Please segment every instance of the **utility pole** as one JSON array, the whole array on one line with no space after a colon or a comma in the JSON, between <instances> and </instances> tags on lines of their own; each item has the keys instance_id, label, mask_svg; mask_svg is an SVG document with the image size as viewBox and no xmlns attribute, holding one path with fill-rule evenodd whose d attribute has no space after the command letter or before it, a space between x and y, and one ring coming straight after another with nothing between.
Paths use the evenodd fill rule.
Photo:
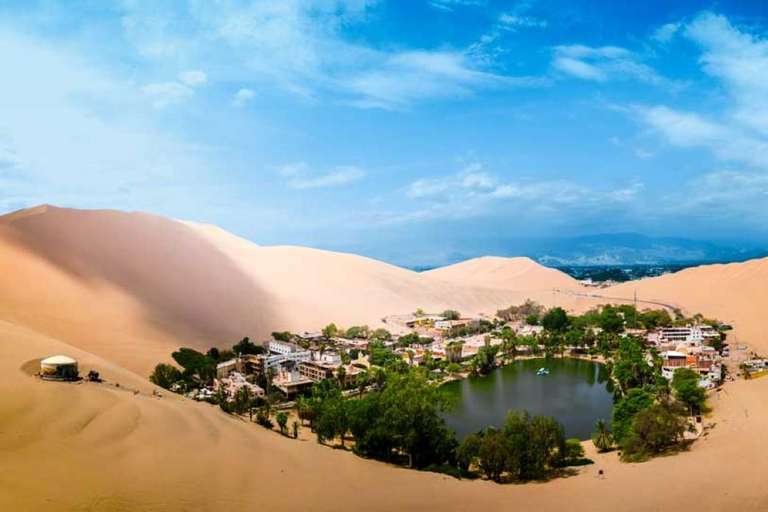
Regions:
<instances>
[{"instance_id":1,"label":"utility pole","mask_svg":"<svg viewBox=\"0 0 768 512\"><path fill-rule=\"evenodd\" d=\"M634 328L637 329L637 292L635 288L634 293Z\"/></svg>"}]
</instances>

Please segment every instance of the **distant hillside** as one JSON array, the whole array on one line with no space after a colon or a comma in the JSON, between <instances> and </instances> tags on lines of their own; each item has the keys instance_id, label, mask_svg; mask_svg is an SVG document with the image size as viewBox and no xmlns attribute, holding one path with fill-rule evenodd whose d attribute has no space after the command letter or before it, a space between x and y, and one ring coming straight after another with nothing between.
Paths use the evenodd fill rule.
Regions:
<instances>
[{"instance_id":1,"label":"distant hillside","mask_svg":"<svg viewBox=\"0 0 768 512\"><path fill-rule=\"evenodd\" d=\"M532 250L532 256L536 261L549 266L577 266L682 264L721 263L736 262L768 255L768 250L759 247L732 245L682 238L667 238L653 237L637 234L606 234L545 241L537 248Z\"/></svg>"}]
</instances>

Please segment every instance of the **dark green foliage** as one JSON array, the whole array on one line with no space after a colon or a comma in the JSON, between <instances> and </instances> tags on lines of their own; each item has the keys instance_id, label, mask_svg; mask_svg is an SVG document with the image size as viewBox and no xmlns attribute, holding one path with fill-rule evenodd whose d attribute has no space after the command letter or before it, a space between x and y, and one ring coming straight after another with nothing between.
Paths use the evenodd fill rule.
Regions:
<instances>
[{"instance_id":1,"label":"dark green foliage","mask_svg":"<svg viewBox=\"0 0 768 512\"><path fill-rule=\"evenodd\" d=\"M544 312L544 307L537 303L529 299L526 302L518 306L511 306L503 310L497 310L497 316L506 322L519 321L527 318L528 317L534 317L537 319L532 324L537 324L539 316Z\"/></svg>"},{"instance_id":2,"label":"dark green foliage","mask_svg":"<svg viewBox=\"0 0 768 512\"><path fill-rule=\"evenodd\" d=\"M382 328L378 328L369 334L369 339L379 341L390 341L392 337L391 333L387 330Z\"/></svg>"},{"instance_id":3,"label":"dark green foliage","mask_svg":"<svg viewBox=\"0 0 768 512\"><path fill-rule=\"evenodd\" d=\"M173 366L165 363L159 363L155 368L153 372L149 378L151 382L165 389L170 389L172 385L181 379L182 375L180 370Z\"/></svg>"},{"instance_id":4,"label":"dark green foliage","mask_svg":"<svg viewBox=\"0 0 768 512\"><path fill-rule=\"evenodd\" d=\"M624 440L622 446L624 450L623 457L627 459L641 459L645 457L660 454L678 446L683 437L686 427L685 409L680 403L663 402L639 412L634 419L630 433Z\"/></svg>"},{"instance_id":5,"label":"dark green foliage","mask_svg":"<svg viewBox=\"0 0 768 512\"><path fill-rule=\"evenodd\" d=\"M553 332L564 332L568 327L570 322L566 313L561 307L556 307L549 310L541 319L541 324L545 330Z\"/></svg>"},{"instance_id":6,"label":"dark green foliage","mask_svg":"<svg viewBox=\"0 0 768 512\"><path fill-rule=\"evenodd\" d=\"M269 429L271 429L275 426L270 417L271 409L268 403L257 410L256 417L256 421L259 425Z\"/></svg>"},{"instance_id":7,"label":"dark green foliage","mask_svg":"<svg viewBox=\"0 0 768 512\"><path fill-rule=\"evenodd\" d=\"M407 347L413 345L423 345L432 343L434 341L432 338L424 337L420 337L416 332L400 336L397 341L398 346L403 347Z\"/></svg>"},{"instance_id":8,"label":"dark green foliage","mask_svg":"<svg viewBox=\"0 0 768 512\"><path fill-rule=\"evenodd\" d=\"M649 408L653 405L654 401L653 395L647 391L637 388L629 389L626 395L615 404L612 415L613 435L616 442L623 446L623 440L630 433L635 416L640 412Z\"/></svg>"},{"instance_id":9,"label":"dark green foliage","mask_svg":"<svg viewBox=\"0 0 768 512\"><path fill-rule=\"evenodd\" d=\"M275 418L279 427L281 434L286 435L287 429L287 425L288 417L287 413L281 411L276 414Z\"/></svg>"},{"instance_id":10,"label":"dark green foliage","mask_svg":"<svg viewBox=\"0 0 768 512\"><path fill-rule=\"evenodd\" d=\"M365 339L368 337L368 333L369 329L367 325L361 326L353 326L349 328L343 333L343 337L347 339Z\"/></svg>"},{"instance_id":11,"label":"dark green foliage","mask_svg":"<svg viewBox=\"0 0 768 512\"><path fill-rule=\"evenodd\" d=\"M248 386L241 386L235 393L233 403L233 409L236 414L242 414L250 409L252 401L252 394Z\"/></svg>"},{"instance_id":12,"label":"dark green foliage","mask_svg":"<svg viewBox=\"0 0 768 512\"><path fill-rule=\"evenodd\" d=\"M672 325L673 321L667 310L649 310L639 314L639 321L645 329L654 329L658 327L667 327Z\"/></svg>"},{"instance_id":13,"label":"dark green foliage","mask_svg":"<svg viewBox=\"0 0 768 512\"><path fill-rule=\"evenodd\" d=\"M470 321L467 325L453 328L448 332L447 337L451 338L460 337L464 337L491 332L496 327L493 323L485 319L483 319Z\"/></svg>"},{"instance_id":14,"label":"dark green foliage","mask_svg":"<svg viewBox=\"0 0 768 512\"><path fill-rule=\"evenodd\" d=\"M530 417L527 412L517 413L513 411L509 414L502 430L491 429L468 436L457 449L457 459L461 467L476 466L488 478L497 482L502 481L505 474L516 480L525 480L545 477L552 471L562 465L568 455L563 426L551 417L541 416ZM571 454L576 451L573 447Z\"/></svg>"},{"instance_id":15,"label":"dark green foliage","mask_svg":"<svg viewBox=\"0 0 768 512\"><path fill-rule=\"evenodd\" d=\"M526 316L524 320L525 324L530 325L538 325L540 321L540 315L536 313L533 313L527 316Z\"/></svg>"},{"instance_id":16,"label":"dark green foliage","mask_svg":"<svg viewBox=\"0 0 768 512\"><path fill-rule=\"evenodd\" d=\"M471 364L475 372L475 373L483 375L491 372L496 366L495 358L499 348L498 344L493 346L484 346L479 349Z\"/></svg>"},{"instance_id":17,"label":"dark green foliage","mask_svg":"<svg viewBox=\"0 0 768 512\"><path fill-rule=\"evenodd\" d=\"M614 442L614 437L605 420L600 419L596 421L595 428L591 437L593 443L599 452L605 452L613 446Z\"/></svg>"},{"instance_id":18,"label":"dark green foliage","mask_svg":"<svg viewBox=\"0 0 768 512\"><path fill-rule=\"evenodd\" d=\"M457 320L462 317L461 316L460 312L455 310L445 310L439 315L448 320Z\"/></svg>"},{"instance_id":19,"label":"dark green foliage","mask_svg":"<svg viewBox=\"0 0 768 512\"><path fill-rule=\"evenodd\" d=\"M245 337L239 342L233 346L233 350L236 354L243 355L255 355L267 353L264 347L252 343L248 337Z\"/></svg>"},{"instance_id":20,"label":"dark green foliage","mask_svg":"<svg viewBox=\"0 0 768 512\"><path fill-rule=\"evenodd\" d=\"M336 336L339 332L338 327L333 323L331 323L322 329L322 333L323 335L326 339L330 339Z\"/></svg>"},{"instance_id":21,"label":"dark green foliage","mask_svg":"<svg viewBox=\"0 0 768 512\"><path fill-rule=\"evenodd\" d=\"M197 376L203 384L209 384L213 379L215 375L216 365L216 361L209 357L191 348L182 348L172 353L172 357L178 364L184 368L184 374L187 376Z\"/></svg>"},{"instance_id":22,"label":"dark green foliage","mask_svg":"<svg viewBox=\"0 0 768 512\"><path fill-rule=\"evenodd\" d=\"M383 342L370 342L368 347L369 355L369 362L372 364L383 367L394 361L402 361L402 358L391 350L386 348Z\"/></svg>"},{"instance_id":23,"label":"dark green foliage","mask_svg":"<svg viewBox=\"0 0 768 512\"><path fill-rule=\"evenodd\" d=\"M290 332L284 331L282 332L272 332L271 335L275 340L284 342L288 342L292 341L293 337Z\"/></svg>"},{"instance_id":24,"label":"dark green foliage","mask_svg":"<svg viewBox=\"0 0 768 512\"><path fill-rule=\"evenodd\" d=\"M620 395L625 394L630 388L651 388L660 382L660 360L657 365L651 365L646 358L645 349L641 340L632 336L620 337L613 354L614 360L613 375L618 384Z\"/></svg>"},{"instance_id":25,"label":"dark green foliage","mask_svg":"<svg viewBox=\"0 0 768 512\"><path fill-rule=\"evenodd\" d=\"M691 412L696 412L705 408L706 404L706 390L698 384L700 379L698 373L688 368L680 368L675 371L672 381L672 388L674 389L676 398L690 408Z\"/></svg>"},{"instance_id":26,"label":"dark green foliage","mask_svg":"<svg viewBox=\"0 0 768 512\"><path fill-rule=\"evenodd\" d=\"M410 466L418 468L445 463L452 458L455 442L452 432L447 428L439 413L450 405L450 397L439 387L429 384L421 372L410 371L404 374L389 373L386 377L386 383L381 391L371 393L363 398L349 401L349 425L356 444L356 450L363 455L386 461L396 461L400 453L406 455Z\"/></svg>"},{"instance_id":27,"label":"dark green foliage","mask_svg":"<svg viewBox=\"0 0 768 512\"><path fill-rule=\"evenodd\" d=\"M337 437L341 437L341 445L344 447L345 437L349 429L349 404L340 394L321 401L318 413L317 419L314 425L318 442L322 443L327 440L331 440Z\"/></svg>"},{"instance_id":28,"label":"dark green foliage","mask_svg":"<svg viewBox=\"0 0 768 512\"><path fill-rule=\"evenodd\" d=\"M607 333L618 333L624 330L625 320L624 316L620 314L617 308L610 306L604 306L600 314L600 327Z\"/></svg>"},{"instance_id":29,"label":"dark green foliage","mask_svg":"<svg viewBox=\"0 0 768 512\"><path fill-rule=\"evenodd\" d=\"M564 458L568 461L574 461L583 458L585 453L584 448L580 440L572 438L566 440Z\"/></svg>"}]
</instances>

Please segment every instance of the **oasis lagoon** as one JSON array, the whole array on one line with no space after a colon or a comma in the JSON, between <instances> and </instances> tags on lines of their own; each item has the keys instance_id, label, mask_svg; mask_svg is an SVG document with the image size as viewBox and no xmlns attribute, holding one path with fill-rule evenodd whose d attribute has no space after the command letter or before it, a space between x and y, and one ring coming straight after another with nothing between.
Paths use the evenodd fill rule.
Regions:
<instances>
[{"instance_id":1,"label":"oasis lagoon","mask_svg":"<svg viewBox=\"0 0 768 512\"><path fill-rule=\"evenodd\" d=\"M489 374L446 383L443 387L456 397L455 407L443 415L448 426L456 431L458 439L490 426L501 427L509 410L526 410L532 415L550 415L564 425L566 436L585 440L589 438L597 419L610 419L614 398L608 387L608 372L602 364L593 361L568 358L520 360L495 370ZM550 370L549 375L537 375L537 370L543 366Z\"/></svg>"}]
</instances>

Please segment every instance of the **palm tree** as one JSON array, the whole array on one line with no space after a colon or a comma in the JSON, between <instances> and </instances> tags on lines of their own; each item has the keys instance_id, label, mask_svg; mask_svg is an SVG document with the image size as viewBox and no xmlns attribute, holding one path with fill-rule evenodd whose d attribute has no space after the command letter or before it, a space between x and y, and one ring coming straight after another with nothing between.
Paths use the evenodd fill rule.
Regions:
<instances>
[{"instance_id":1,"label":"palm tree","mask_svg":"<svg viewBox=\"0 0 768 512\"><path fill-rule=\"evenodd\" d=\"M410 349L408 349L407 352L406 351L408 358L410 367L411 366L413 366L414 359L415 355L414 351Z\"/></svg>"},{"instance_id":2,"label":"palm tree","mask_svg":"<svg viewBox=\"0 0 768 512\"><path fill-rule=\"evenodd\" d=\"M274 367L269 367L266 373L267 381L267 395L270 395L271 393L272 382L276 374L276 369L275 371Z\"/></svg>"},{"instance_id":3,"label":"palm tree","mask_svg":"<svg viewBox=\"0 0 768 512\"><path fill-rule=\"evenodd\" d=\"M606 452L614 443L614 437L605 420L599 418L595 425L595 429L591 437L593 443L599 452Z\"/></svg>"},{"instance_id":4,"label":"palm tree","mask_svg":"<svg viewBox=\"0 0 768 512\"><path fill-rule=\"evenodd\" d=\"M295 420L292 422L292 426L293 436L295 440L298 436L299 428L299 422Z\"/></svg>"},{"instance_id":5,"label":"palm tree","mask_svg":"<svg viewBox=\"0 0 768 512\"><path fill-rule=\"evenodd\" d=\"M367 384L368 379L368 375L366 371L362 371L357 377L356 381L359 393L359 397L362 397L363 392Z\"/></svg>"}]
</instances>

